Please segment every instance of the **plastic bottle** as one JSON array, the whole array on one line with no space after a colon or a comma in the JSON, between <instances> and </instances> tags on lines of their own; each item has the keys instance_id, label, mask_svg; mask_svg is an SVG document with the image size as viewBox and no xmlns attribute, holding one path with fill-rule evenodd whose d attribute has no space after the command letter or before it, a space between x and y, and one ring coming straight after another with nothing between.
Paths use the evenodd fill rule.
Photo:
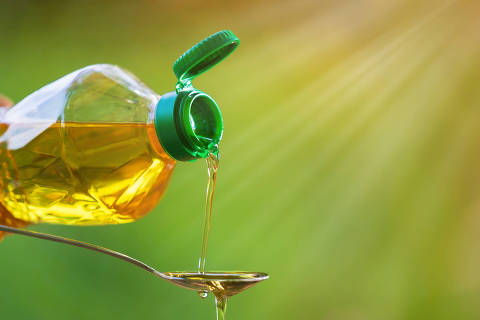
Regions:
<instances>
[{"instance_id":1,"label":"plastic bottle","mask_svg":"<svg viewBox=\"0 0 480 320\"><path fill-rule=\"evenodd\" d=\"M221 31L205 39L190 49L175 62L173 68L178 79L176 90L159 96L129 73L116 66L103 64L89 66L69 74L31 94L10 109L0 109L0 224L21 225L25 223L55 223L79 225L93 225L131 222L147 214L159 201L166 189L176 162L205 158L221 139L223 130L222 116L215 101L208 95L192 87L191 80L219 62L235 50L239 43L238 39L231 31Z\"/></svg>"}]
</instances>

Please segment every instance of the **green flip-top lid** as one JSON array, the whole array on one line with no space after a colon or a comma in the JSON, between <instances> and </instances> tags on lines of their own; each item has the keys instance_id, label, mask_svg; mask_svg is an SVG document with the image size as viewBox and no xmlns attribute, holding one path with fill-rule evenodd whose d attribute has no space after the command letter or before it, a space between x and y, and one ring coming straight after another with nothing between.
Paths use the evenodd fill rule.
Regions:
<instances>
[{"instance_id":1,"label":"green flip-top lid","mask_svg":"<svg viewBox=\"0 0 480 320\"><path fill-rule=\"evenodd\" d=\"M173 70L180 83L187 83L197 76L208 70L221 61L234 51L238 46L240 42L237 36L229 30L223 30L209 36L191 48L176 60L173 66Z\"/></svg>"},{"instance_id":2,"label":"green flip-top lid","mask_svg":"<svg viewBox=\"0 0 480 320\"><path fill-rule=\"evenodd\" d=\"M223 122L221 113L214 99L207 94L194 88L191 84L192 79L206 71L224 59L238 47L240 41L231 31L225 30L216 33L201 41L187 51L176 60L173 66L173 70L178 80L175 91L162 95L157 105L154 122L158 138L166 152L174 159L184 161L207 157L209 153L215 150L222 137L223 131Z\"/></svg>"}]
</instances>

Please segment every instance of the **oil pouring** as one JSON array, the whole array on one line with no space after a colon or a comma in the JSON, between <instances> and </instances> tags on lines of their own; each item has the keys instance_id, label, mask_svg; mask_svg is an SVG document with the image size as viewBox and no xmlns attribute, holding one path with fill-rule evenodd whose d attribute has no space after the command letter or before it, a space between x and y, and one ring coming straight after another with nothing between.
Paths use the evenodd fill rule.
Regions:
<instances>
[{"instance_id":1,"label":"oil pouring","mask_svg":"<svg viewBox=\"0 0 480 320\"><path fill-rule=\"evenodd\" d=\"M214 150L207 158L207 163L208 181L206 193L206 202L203 228L201 253L198 268L198 272L168 272L164 273L167 280L178 286L188 289L197 291L202 298L206 298L210 291L215 297L217 316L217 320L224 320L226 312L228 298L241 292L251 287L261 281L268 279L268 274L257 272L205 272L208 241L212 212L216 178L219 162L219 156L218 145Z\"/></svg>"},{"instance_id":2,"label":"oil pouring","mask_svg":"<svg viewBox=\"0 0 480 320\"><path fill-rule=\"evenodd\" d=\"M0 240L5 231L70 244L105 253L132 263L176 285L202 293L211 292L216 296L218 318L223 320L226 304L226 299L267 278L266 274L250 272L214 273L204 271L213 195L218 159L218 147L223 131L222 115L214 99L207 94L193 87L192 80L224 59L238 47L240 41L230 30L216 32L187 51L174 63L173 70L178 80L173 91L158 95L130 73L116 66L104 64L85 67L54 81L28 96L10 109L0 107ZM35 223L52 223L70 225L101 225L133 222L150 212L161 199L168 185L177 161L191 161L205 157L209 166L209 182L201 255L198 272L175 272L161 273L139 261L112 250L55 236L36 233L18 228Z\"/></svg>"}]
</instances>

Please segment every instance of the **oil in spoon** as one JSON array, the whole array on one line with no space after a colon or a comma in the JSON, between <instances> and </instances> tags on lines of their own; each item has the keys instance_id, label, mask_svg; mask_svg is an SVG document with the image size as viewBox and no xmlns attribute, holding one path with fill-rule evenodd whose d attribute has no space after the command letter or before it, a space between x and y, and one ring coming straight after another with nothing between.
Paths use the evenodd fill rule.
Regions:
<instances>
[{"instance_id":1,"label":"oil in spoon","mask_svg":"<svg viewBox=\"0 0 480 320\"><path fill-rule=\"evenodd\" d=\"M188 289L198 291L206 291L211 292L216 296L224 297L228 298L237 294L268 278L267 274L259 272L208 272L204 273L186 272L164 272L163 274L168 277L164 278L178 286Z\"/></svg>"},{"instance_id":2,"label":"oil in spoon","mask_svg":"<svg viewBox=\"0 0 480 320\"><path fill-rule=\"evenodd\" d=\"M225 316L228 298L241 292L251 287L260 282L269 278L268 274L257 272L209 272L199 273L177 272L165 272L165 279L180 287L201 292L212 292L215 297L217 316L217 320L225 320Z\"/></svg>"}]
</instances>

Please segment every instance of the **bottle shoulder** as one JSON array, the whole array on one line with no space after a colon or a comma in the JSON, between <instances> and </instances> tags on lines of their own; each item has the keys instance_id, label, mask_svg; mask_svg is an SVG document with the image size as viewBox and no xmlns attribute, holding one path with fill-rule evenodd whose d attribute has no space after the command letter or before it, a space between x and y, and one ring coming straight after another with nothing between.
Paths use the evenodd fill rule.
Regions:
<instances>
[{"instance_id":1,"label":"bottle shoulder","mask_svg":"<svg viewBox=\"0 0 480 320\"><path fill-rule=\"evenodd\" d=\"M10 148L20 148L33 139L52 125L59 122L118 123L147 123L151 122L153 112L159 99L158 95L145 85L132 74L115 65L103 64L96 64L79 69L43 87L26 97L7 111L2 111L2 117L1 122L8 126L7 132L0 136L0 143L8 142Z\"/></svg>"},{"instance_id":2,"label":"bottle shoulder","mask_svg":"<svg viewBox=\"0 0 480 320\"><path fill-rule=\"evenodd\" d=\"M93 64L85 67L74 72L76 74L72 83L72 88L76 85L79 86L83 85L85 81L98 82L105 81L107 78L107 81L115 83L128 89L143 97L158 100L160 96L146 85L131 72L116 65L108 64Z\"/></svg>"}]
</instances>

